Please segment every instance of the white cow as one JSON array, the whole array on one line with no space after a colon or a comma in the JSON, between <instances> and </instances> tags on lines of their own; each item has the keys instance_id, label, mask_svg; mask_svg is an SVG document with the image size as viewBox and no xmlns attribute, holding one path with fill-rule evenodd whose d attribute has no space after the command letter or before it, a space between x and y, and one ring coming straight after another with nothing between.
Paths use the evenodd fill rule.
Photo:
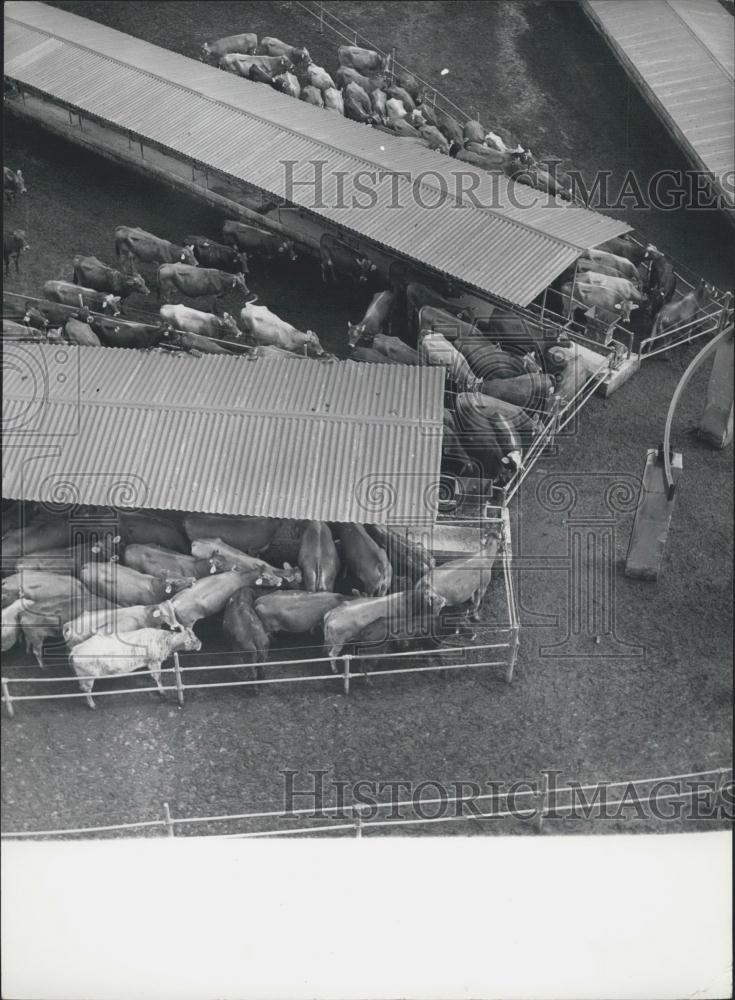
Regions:
<instances>
[{"instance_id":1,"label":"white cow","mask_svg":"<svg viewBox=\"0 0 735 1000\"><path fill-rule=\"evenodd\" d=\"M160 692L164 693L160 677L162 664L177 650L201 650L201 642L190 628L179 631L165 631L155 628L144 628L139 630L111 635L96 634L73 648L69 657L73 669L79 680L80 688L86 693L86 701L91 708L95 707L91 692L96 678L128 673L141 669L148 669Z\"/></svg>"},{"instance_id":2,"label":"white cow","mask_svg":"<svg viewBox=\"0 0 735 1000\"><path fill-rule=\"evenodd\" d=\"M316 334L312 331L302 332L276 315L266 307L248 303L240 312L240 324L243 330L251 335L257 344L276 346L291 352L303 353L304 349L319 356L325 353Z\"/></svg>"}]
</instances>

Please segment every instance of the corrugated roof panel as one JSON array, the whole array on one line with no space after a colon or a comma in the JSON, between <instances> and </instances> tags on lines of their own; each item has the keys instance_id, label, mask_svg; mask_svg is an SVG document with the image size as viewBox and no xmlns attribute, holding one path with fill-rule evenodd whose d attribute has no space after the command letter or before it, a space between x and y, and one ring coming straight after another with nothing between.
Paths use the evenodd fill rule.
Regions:
<instances>
[{"instance_id":1,"label":"corrugated roof panel","mask_svg":"<svg viewBox=\"0 0 735 1000\"><path fill-rule=\"evenodd\" d=\"M526 305L584 250L630 229L625 223L561 202L533 189L434 152L420 144L354 123L333 112L325 111L82 18L31 1L6 3L6 75L106 120L280 197L286 195L283 159L293 159L303 166L314 159L325 162L325 209L312 209L312 194L302 186L293 193L294 202L389 248L516 305ZM378 204L367 212L336 207L334 171L345 170L349 179L362 169L386 173L386 182L378 185ZM427 204L446 191L443 208L421 207L413 197L411 180L398 179L400 209L389 209L393 177L400 170L423 176ZM53 57L28 63L28 54L45 42L51 33L64 41ZM171 109L178 103L187 110L191 126ZM483 207L477 207L466 193L471 185ZM541 265L527 268L529 257ZM441 223L443 239L434 238ZM476 232L476 244L465 233Z\"/></svg>"},{"instance_id":2,"label":"corrugated roof panel","mask_svg":"<svg viewBox=\"0 0 735 1000\"><path fill-rule=\"evenodd\" d=\"M121 501L121 505L219 513L381 523L398 520L430 523L436 516L435 496L441 460L444 371L438 368L363 364L349 361L325 363L300 358L251 360L215 355L196 358L102 348L58 347L35 345L7 345L3 390L3 495L9 498L52 501L65 482L82 504L105 504L113 484L130 483L145 494L144 499ZM387 507L376 502L381 493L393 498Z\"/></svg>"},{"instance_id":3,"label":"corrugated roof panel","mask_svg":"<svg viewBox=\"0 0 735 1000\"><path fill-rule=\"evenodd\" d=\"M735 19L715 0L596 0L584 0L584 5L594 22L655 104L664 120L681 136L689 157L701 168L715 174L720 192L729 204L735 206L735 196L723 181L735 168Z\"/></svg>"}]
</instances>

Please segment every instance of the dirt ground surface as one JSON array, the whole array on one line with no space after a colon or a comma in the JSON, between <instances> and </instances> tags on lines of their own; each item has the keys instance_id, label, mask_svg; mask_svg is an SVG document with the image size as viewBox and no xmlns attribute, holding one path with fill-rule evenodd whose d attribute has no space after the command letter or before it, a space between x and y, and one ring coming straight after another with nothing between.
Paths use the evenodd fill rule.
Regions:
<instances>
[{"instance_id":1,"label":"dirt ground surface","mask_svg":"<svg viewBox=\"0 0 735 1000\"><path fill-rule=\"evenodd\" d=\"M358 681L346 698L335 684L272 686L257 697L241 689L190 693L182 710L153 694L100 699L94 713L80 701L19 703L14 720L3 719L3 830L26 830L107 824L160 818L165 801L175 816L212 815L282 807L284 772L327 771L326 780L475 782L537 780L543 768L560 769L560 782L630 779L708 770L729 764L731 756L732 449L712 452L694 436L709 372L700 370L679 407L673 440L685 463L659 583L628 581L623 566L646 449L659 443L670 395L695 349L690 347L663 361L652 360L610 399L594 398L554 451L540 458L512 511L522 638L516 677L508 686L494 669ZM498 131L521 138L537 155L555 154L590 178L595 168L610 168L618 179L630 167L645 179L661 168L685 169L681 156L574 3L330 3L342 19L385 48L398 45L398 58ZM82 252L113 260L113 227L134 224L175 240L187 233L218 234L221 217L210 208L9 119L6 123L5 163L23 172L30 193L8 213L6 228L24 225L33 248L8 289L35 295L49 278L69 278L72 254ZM250 30L306 44L317 62L334 69L337 44L295 3L66 3L56 5L194 57L204 39ZM250 283L262 301L301 328L315 329L329 348L345 355L347 321L359 318L365 305L345 290L324 291L315 261L285 272L252 271ZM626 212L626 219L661 247L721 288L732 288L733 232L714 212ZM615 633L598 644L600 600L576 604L571 541L579 533L608 539L613 555ZM573 821L549 824L553 832L713 828L713 821L631 819L591 825ZM526 832L524 824L496 822L409 828L409 832ZM4 673L22 669L14 651ZM573 507L562 502L562 490L576 499ZM581 627L569 632L577 610Z\"/></svg>"}]
</instances>

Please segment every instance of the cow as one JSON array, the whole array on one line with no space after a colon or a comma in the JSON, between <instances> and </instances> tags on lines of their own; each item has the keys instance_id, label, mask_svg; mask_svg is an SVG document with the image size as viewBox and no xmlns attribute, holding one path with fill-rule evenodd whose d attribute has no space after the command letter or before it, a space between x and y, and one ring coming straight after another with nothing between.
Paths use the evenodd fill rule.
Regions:
<instances>
[{"instance_id":1,"label":"cow","mask_svg":"<svg viewBox=\"0 0 735 1000\"><path fill-rule=\"evenodd\" d=\"M406 591L373 598L359 598L340 604L325 614L323 622L324 637L333 674L337 672L336 658L347 643L353 642L367 626L380 619L395 617L397 610L404 605L409 595Z\"/></svg>"},{"instance_id":2,"label":"cow","mask_svg":"<svg viewBox=\"0 0 735 1000\"><path fill-rule=\"evenodd\" d=\"M285 561L282 569L273 566L261 558L249 554L227 543L222 538L200 538L192 540L191 547L192 556L198 559L207 559L212 567L219 572L234 570L255 572L268 579L277 581L274 586L285 584L298 588L302 582L302 573Z\"/></svg>"},{"instance_id":3,"label":"cow","mask_svg":"<svg viewBox=\"0 0 735 1000\"><path fill-rule=\"evenodd\" d=\"M188 554L189 548L189 543L185 534L172 520L156 514L127 511L118 511L117 515L118 521L117 528L119 535L120 543L125 546L135 543L144 544L156 544L172 550Z\"/></svg>"},{"instance_id":4,"label":"cow","mask_svg":"<svg viewBox=\"0 0 735 1000\"><path fill-rule=\"evenodd\" d=\"M377 266L371 259L329 234L323 234L320 241L320 251L322 280L326 283L330 280L336 282L338 273L343 274L359 284L366 284L370 278L376 276Z\"/></svg>"},{"instance_id":5,"label":"cow","mask_svg":"<svg viewBox=\"0 0 735 1000\"><path fill-rule=\"evenodd\" d=\"M158 344L165 337L165 330L162 326L102 317L92 317L89 324L90 327L103 346L132 349L148 349Z\"/></svg>"},{"instance_id":6,"label":"cow","mask_svg":"<svg viewBox=\"0 0 735 1000\"><path fill-rule=\"evenodd\" d=\"M275 89L274 80L273 76L256 63L251 66L250 69L248 79L257 83L265 84Z\"/></svg>"},{"instance_id":7,"label":"cow","mask_svg":"<svg viewBox=\"0 0 735 1000\"><path fill-rule=\"evenodd\" d=\"M123 559L125 566L144 574L148 574L155 577L187 577L197 579L216 571L211 559L186 555L154 544L132 544L125 548Z\"/></svg>"},{"instance_id":8,"label":"cow","mask_svg":"<svg viewBox=\"0 0 735 1000\"><path fill-rule=\"evenodd\" d=\"M208 237L199 235L190 235L185 237L185 244L192 247L198 265L202 268L211 268L230 273L248 273L248 259L246 254L229 245L221 244L212 240Z\"/></svg>"},{"instance_id":9,"label":"cow","mask_svg":"<svg viewBox=\"0 0 735 1000\"><path fill-rule=\"evenodd\" d=\"M389 123L389 127L396 136L416 139L420 139L420 132L405 118L397 118Z\"/></svg>"},{"instance_id":10,"label":"cow","mask_svg":"<svg viewBox=\"0 0 735 1000\"><path fill-rule=\"evenodd\" d=\"M482 601L491 581L492 569L500 547L500 537L492 533L488 538L481 549L470 557L453 560L434 568L419 580L415 588L416 601L419 608L428 612L432 618L436 618L445 607L459 607L471 601L471 619L479 620L479 613Z\"/></svg>"},{"instance_id":11,"label":"cow","mask_svg":"<svg viewBox=\"0 0 735 1000\"><path fill-rule=\"evenodd\" d=\"M662 306L656 317L652 332L652 336L657 336L684 326L691 323L698 315L702 307L705 295L709 290L709 286L705 283L704 279L700 279L696 287L676 302L670 302Z\"/></svg>"},{"instance_id":12,"label":"cow","mask_svg":"<svg viewBox=\"0 0 735 1000\"><path fill-rule=\"evenodd\" d=\"M120 297L63 281L52 280L44 283L43 288L43 294L47 300L71 306L75 305L99 312L117 316L120 312L121 301Z\"/></svg>"},{"instance_id":13,"label":"cow","mask_svg":"<svg viewBox=\"0 0 735 1000\"><path fill-rule=\"evenodd\" d=\"M350 67L361 73L384 73L387 69L390 60L389 56L381 55L377 51L356 46L343 45L338 48L338 59L340 66Z\"/></svg>"},{"instance_id":14,"label":"cow","mask_svg":"<svg viewBox=\"0 0 735 1000\"><path fill-rule=\"evenodd\" d=\"M196 310L181 304L165 304L160 307L159 314L162 323L165 329L206 338L225 339L229 337L241 337L241 332L235 321L228 312L224 312L222 316Z\"/></svg>"},{"instance_id":15,"label":"cow","mask_svg":"<svg viewBox=\"0 0 735 1000\"><path fill-rule=\"evenodd\" d=\"M393 99L401 102L407 113L410 114L416 110L416 104L410 94L402 87L393 84L387 88L387 95L389 99Z\"/></svg>"},{"instance_id":16,"label":"cow","mask_svg":"<svg viewBox=\"0 0 735 1000\"><path fill-rule=\"evenodd\" d=\"M269 261L277 259L286 259L294 262L297 258L294 241L279 233L235 220L227 219L223 224L223 242L258 258Z\"/></svg>"},{"instance_id":17,"label":"cow","mask_svg":"<svg viewBox=\"0 0 735 1000\"><path fill-rule=\"evenodd\" d=\"M97 560L117 560L116 545L109 534L99 539L87 539L71 547L42 550L17 558L13 564L16 573L32 570L43 572L56 573L79 577L82 568L85 563Z\"/></svg>"},{"instance_id":18,"label":"cow","mask_svg":"<svg viewBox=\"0 0 735 1000\"><path fill-rule=\"evenodd\" d=\"M587 318L594 319L598 311L611 315L618 314L618 320L622 322L628 322L632 311L638 308L637 304L629 300L622 299L618 293L598 285L577 282L573 286L569 281L560 288L566 315L571 307L584 309Z\"/></svg>"},{"instance_id":19,"label":"cow","mask_svg":"<svg viewBox=\"0 0 735 1000\"><path fill-rule=\"evenodd\" d=\"M329 110L333 110L344 115L344 101L341 91L335 88L329 88L322 93L324 107Z\"/></svg>"},{"instance_id":20,"label":"cow","mask_svg":"<svg viewBox=\"0 0 735 1000\"><path fill-rule=\"evenodd\" d=\"M408 110L400 99L388 97L386 104L386 109L387 123L390 127L394 127L397 121L407 118L408 114Z\"/></svg>"},{"instance_id":21,"label":"cow","mask_svg":"<svg viewBox=\"0 0 735 1000\"><path fill-rule=\"evenodd\" d=\"M334 527L341 546L341 560L345 568L360 586L361 593L369 597L381 597L389 592L392 578L392 568L386 552L370 537L362 525L351 523L339 523Z\"/></svg>"},{"instance_id":22,"label":"cow","mask_svg":"<svg viewBox=\"0 0 735 1000\"><path fill-rule=\"evenodd\" d=\"M178 650L195 651L201 650L201 642L190 628L175 632L152 628L145 628L113 635L96 634L73 648L70 653L69 660L90 708L96 708L91 692L96 678L131 673L142 668L149 671L161 694L165 694L161 681L161 666Z\"/></svg>"},{"instance_id":23,"label":"cow","mask_svg":"<svg viewBox=\"0 0 735 1000\"><path fill-rule=\"evenodd\" d=\"M68 319L72 317L86 323L90 321L92 315L88 307L69 306L56 302L38 300L35 304L35 313L43 316L48 326L57 327L63 327ZM30 324L36 326L36 322Z\"/></svg>"},{"instance_id":24,"label":"cow","mask_svg":"<svg viewBox=\"0 0 735 1000\"><path fill-rule=\"evenodd\" d=\"M170 304L174 298L183 295L190 298L211 297L215 301L227 294L236 290L245 295L249 294L244 275L240 273L234 274L214 268L207 268L178 263L176 264L161 264L158 270L158 277L161 299L165 304Z\"/></svg>"},{"instance_id":25,"label":"cow","mask_svg":"<svg viewBox=\"0 0 735 1000\"><path fill-rule=\"evenodd\" d=\"M18 624L22 630L26 651L34 655L40 667L44 668L43 655L45 641L52 638L58 641L64 622L80 614L110 607L109 603L102 599L85 591L80 595L60 595L53 597L34 599L31 607L29 601L18 617Z\"/></svg>"},{"instance_id":26,"label":"cow","mask_svg":"<svg viewBox=\"0 0 735 1000\"><path fill-rule=\"evenodd\" d=\"M4 165L4 197L8 204L12 204L17 196L27 193L27 189L25 185L21 170L14 171Z\"/></svg>"},{"instance_id":27,"label":"cow","mask_svg":"<svg viewBox=\"0 0 735 1000\"><path fill-rule=\"evenodd\" d=\"M451 411L444 409L442 449L442 468L456 471L457 475L461 476L476 467L476 464L464 448L460 440L454 417Z\"/></svg>"},{"instance_id":28,"label":"cow","mask_svg":"<svg viewBox=\"0 0 735 1000\"><path fill-rule=\"evenodd\" d=\"M447 298L436 291L420 282L411 281L405 285L405 290L407 313L407 327L412 335L418 333L418 317L421 310L424 306L430 306L461 319L466 320L471 318L471 311L460 303ZM390 277L393 283L393 272Z\"/></svg>"},{"instance_id":29,"label":"cow","mask_svg":"<svg viewBox=\"0 0 735 1000\"><path fill-rule=\"evenodd\" d=\"M199 539L219 539L250 555L258 555L266 550L281 523L281 519L243 516L200 514L188 514L184 520L184 527L190 543ZM189 545L183 550L189 551Z\"/></svg>"},{"instance_id":30,"label":"cow","mask_svg":"<svg viewBox=\"0 0 735 1000\"><path fill-rule=\"evenodd\" d=\"M258 585L256 581L262 577L256 572L229 571L204 577L195 581L192 586L175 594L170 600L178 623L189 629L198 621L222 611L229 598L238 590L245 586Z\"/></svg>"},{"instance_id":31,"label":"cow","mask_svg":"<svg viewBox=\"0 0 735 1000\"><path fill-rule=\"evenodd\" d=\"M155 576L143 573L115 562L95 562L83 564L80 574L81 581L90 592L98 594L120 605L154 604L170 598L173 594L192 585L195 578Z\"/></svg>"},{"instance_id":32,"label":"cow","mask_svg":"<svg viewBox=\"0 0 735 1000\"><path fill-rule=\"evenodd\" d=\"M230 53L254 54L258 46L258 38L256 33L243 33L229 36L209 42L205 42L202 47L200 57L201 61L215 61Z\"/></svg>"},{"instance_id":33,"label":"cow","mask_svg":"<svg viewBox=\"0 0 735 1000\"><path fill-rule=\"evenodd\" d=\"M480 385L482 380L476 376L465 359L449 341L442 334L422 331L418 352L420 360L424 364L445 368L454 387L460 391L473 391Z\"/></svg>"},{"instance_id":34,"label":"cow","mask_svg":"<svg viewBox=\"0 0 735 1000\"><path fill-rule=\"evenodd\" d=\"M451 116L445 113L436 111L437 126L450 143L454 144L457 149L464 144L464 134L463 129L457 121Z\"/></svg>"},{"instance_id":35,"label":"cow","mask_svg":"<svg viewBox=\"0 0 735 1000\"><path fill-rule=\"evenodd\" d=\"M409 93L412 98L417 105L421 103L423 99L422 92L418 80L409 72L405 70L399 70L395 75L395 83Z\"/></svg>"},{"instance_id":36,"label":"cow","mask_svg":"<svg viewBox=\"0 0 735 1000\"><path fill-rule=\"evenodd\" d=\"M347 118L363 124L376 124L381 120L373 111L373 107L368 92L355 82L351 82L343 89L344 105L344 113Z\"/></svg>"},{"instance_id":37,"label":"cow","mask_svg":"<svg viewBox=\"0 0 735 1000\"><path fill-rule=\"evenodd\" d=\"M485 379L480 387L480 391L485 395L517 405L530 412L538 411L544 413L547 409L549 401L554 391L554 381L551 376L538 373L527 373L507 378L502 377L491 379Z\"/></svg>"},{"instance_id":38,"label":"cow","mask_svg":"<svg viewBox=\"0 0 735 1000\"><path fill-rule=\"evenodd\" d=\"M325 353L316 333L310 330L302 332L276 315L266 307L249 303L240 311L240 325L243 331L248 334L256 344L276 346L291 352L312 354L318 357Z\"/></svg>"},{"instance_id":39,"label":"cow","mask_svg":"<svg viewBox=\"0 0 735 1000\"><path fill-rule=\"evenodd\" d=\"M222 621L223 632L233 645L232 652L245 663L254 664L254 671L245 679L252 680L262 679L262 670L258 665L267 659L270 642L269 636L254 608L255 593L251 587L246 586L239 589L229 597L225 605Z\"/></svg>"},{"instance_id":40,"label":"cow","mask_svg":"<svg viewBox=\"0 0 735 1000\"><path fill-rule=\"evenodd\" d=\"M450 151L450 145L448 141L438 128L427 124L419 129L420 136L431 149L438 151L444 154L448 155Z\"/></svg>"},{"instance_id":41,"label":"cow","mask_svg":"<svg viewBox=\"0 0 735 1000\"><path fill-rule=\"evenodd\" d=\"M5 276L9 274L11 260L14 261L16 274L19 274L19 262L21 254L31 249L30 244L27 243L24 230L15 230L10 233L4 233L4 254Z\"/></svg>"},{"instance_id":42,"label":"cow","mask_svg":"<svg viewBox=\"0 0 735 1000\"><path fill-rule=\"evenodd\" d=\"M313 63L310 63L304 67L297 68L296 72L300 79L302 86L313 87L323 92L329 89L335 89L336 85L330 74L324 68Z\"/></svg>"},{"instance_id":43,"label":"cow","mask_svg":"<svg viewBox=\"0 0 735 1000\"><path fill-rule=\"evenodd\" d=\"M587 271L577 277L577 285L586 285L597 286L614 292L622 301L641 303L644 297L642 293L633 282L626 278L611 276L592 271Z\"/></svg>"},{"instance_id":44,"label":"cow","mask_svg":"<svg viewBox=\"0 0 735 1000\"><path fill-rule=\"evenodd\" d=\"M464 150L457 152L457 158L466 159L465 154L471 154L475 159L475 163L490 171L512 171L523 166L525 162L525 153L514 151L501 152L482 143L472 142L466 142Z\"/></svg>"},{"instance_id":45,"label":"cow","mask_svg":"<svg viewBox=\"0 0 735 1000\"><path fill-rule=\"evenodd\" d=\"M589 378L607 368L607 360L600 355L577 344L571 342L567 345L556 343L546 349L546 369L554 372L556 380L556 394L565 402L573 399Z\"/></svg>"},{"instance_id":46,"label":"cow","mask_svg":"<svg viewBox=\"0 0 735 1000\"><path fill-rule=\"evenodd\" d=\"M30 301L23 301L12 294L3 296L2 314L3 318L17 321L33 327L37 329L44 329L48 327L48 320L36 309L35 309Z\"/></svg>"},{"instance_id":47,"label":"cow","mask_svg":"<svg viewBox=\"0 0 735 1000\"><path fill-rule=\"evenodd\" d=\"M613 238L601 244L598 249L619 256L627 258L636 266L641 264L646 258L646 249L627 236Z\"/></svg>"},{"instance_id":48,"label":"cow","mask_svg":"<svg viewBox=\"0 0 735 1000\"><path fill-rule=\"evenodd\" d=\"M77 578L67 573L55 573L45 570L23 569L4 578L1 587L3 607L22 596L32 600L47 600L59 598L68 599L80 598L86 593L87 589Z\"/></svg>"},{"instance_id":49,"label":"cow","mask_svg":"<svg viewBox=\"0 0 735 1000\"><path fill-rule=\"evenodd\" d=\"M637 268L628 258L612 253L608 251L595 248L589 248L580 258L581 261L591 261L596 264L603 264L617 272L620 277L626 278L634 283L640 283L640 277Z\"/></svg>"},{"instance_id":50,"label":"cow","mask_svg":"<svg viewBox=\"0 0 735 1000\"><path fill-rule=\"evenodd\" d=\"M479 121L470 119L464 125L462 131L462 139L465 144L469 143L484 144L486 130Z\"/></svg>"},{"instance_id":51,"label":"cow","mask_svg":"<svg viewBox=\"0 0 735 1000\"><path fill-rule=\"evenodd\" d=\"M640 282L640 278L633 279L625 276L615 267L598 261L594 261L586 258L580 258L577 262L576 267L578 276L590 271L611 277L624 278L635 284ZM569 268L563 274L563 278L570 281L574 278L574 268Z\"/></svg>"},{"instance_id":52,"label":"cow","mask_svg":"<svg viewBox=\"0 0 735 1000\"><path fill-rule=\"evenodd\" d=\"M416 366L420 364L418 352L403 342L400 338L379 333L374 336L372 343L372 348L390 360L406 365L412 365Z\"/></svg>"},{"instance_id":53,"label":"cow","mask_svg":"<svg viewBox=\"0 0 735 1000\"><path fill-rule=\"evenodd\" d=\"M9 564L16 559L22 556L45 550L65 547L69 546L71 529L69 524L65 519L55 518L38 520L10 530L5 533L2 538L2 564Z\"/></svg>"},{"instance_id":54,"label":"cow","mask_svg":"<svg viewBox=\"0 0 735 1000\"><path fill-rule=\"evenodd\" d=\"M398 578L412 580L417 580L435 566L435 560L431 553L421 542L415 541L408 534L400 533L391 528L377 525L370 525L367 530L371 536L386 552L391 563L393 574L393 584Z\"/></svg>"},{"instance_id":55,"label":"cow","mask_svg":"<svg viewBox=\"0 0 735 1000\"><path fill-rule=\"evenodd\" d=\"M370 100L374 116L380 124L384 123L387 119L387 95L382 88L376 88L370 91Z\"/></svg>"},{"instance_id":56,"label":"cow","mask_svg":"<svg viewBox=\"0 0 735 1000\"><path fill-rule=\"evenodd\" d=\"M148 296L151 292L140 274L129 275L107 265L95 257L91 256L75 255L73 259L73 282L78 285L82 285L100 292L106 292L117 296L122 300L135 293Z\"/></svg>"},{"instance_id":57,"label":"cow","mask_svg":"<svg viewBox=\"0 0 735 1000\"><path fill-rule=\"evenodd\" d=\"M1 641L1 649L4 654L14 646L18 639L21 631L20 617L22 612L32 609L35 603L24 598L17 598L13 602L2 608L0 637Z\"/></svg>"},{"instance_id":58,"label":"cow","mask_svg":"<svg viewBox=\"0 0 735 1000\"><path fill-rule=\"evenodd\" d=\"M650 299L660 302L659 308L672 299L676 289L677 280L672 262L660 251L654 245L649 244L646 249L647 256L650 261L650 267L645 289Z\"/></svg>"},{"instance_id":59,"label":"cow","mask_svg":"<svg viewBox=\"0 0 735 1000\"><path fill-rule=\"evenodd\" d=\"M323 521L308 520L305 525L302 535L297 561L302 572L304 589L309 592L322 591L332 591L340 566L340 562L329 526Z\"/></svg>"},{"instance_id":60,"label":"cow","mask_svg":"<svg viewBox=\"0 0 735 1000\"><path fill-rule=\"evenodd\" d=\"M294 634L303 634L317 631L323 634L324 618L328 612L350 600L350 598L335 592L321 590L316 592L290 591L278 591L262 595L255 602L254 608L266 632L271 635L283 632Z\"/></svg>"},{"instance_id":61,"label":"cow","mask_svg":"<svg viewBox=\"0 0 735 1000\"><path fill-rule=\"evenodd\" d=\"M348 323L348 343L350 347L354 347L363 340L370 344L376 335L382 333L389 320L395 299L394 293L387 291L375 293L370 303L360 322L356 324Z\"/></svg>"},{"instance_id":62,"label":"cow","mask_svg":"<svg viewBox=\"0 0 735 1000\"><path fill-rule=\"evenodd\" d=\"M179 631L183 628L177 621L170 601L164 601L156 605L142 605L123 607L101 608L91 611L86 611L74 618L63 623L61 631L68 650L96 634L113 634L145 628L158 628Z\"/></svg>"},{"instance_id":63,"label":"cow","mask_svg":"<svg viewBox=\"0 0 735 1000\"><path fill-rule=\"evenodd\" d=\"M289 72L277 75L273 77L273 88L284 94L298 99L300 97L301 87L297 77L293 74Z\"/></svg>"},{"instance_id":64,"label":"cow","mask_svg":"<svg viewBox=\"0 0 735 1000\"><path fill-rule=\"evenodd\" d=\"M320 89L309 85L304 85L301 90L300 96L300 100L313 106L323 108L324 106L324 100L322 92Z\"/></svg>"},{"instance_id":65,"label":"cow","mask_svg":"<svg viewBox=\"0 0 735 1000\"><path fill-rule=\"evenodd\" d=\"M142 263L181 263L196 266L197 262L192 248L175 244L136 227L119 226L115 230L115 247L117 256L123 266L127 265L130 273L136 273L136 260Z\"/></svg>"},{"instance_id":66,"label":"cow","mask_svg":"<svg viewBox=\"0 0 735 1000\"><path fill-rule=\"evenodd\" d=\"M457 395L455 409L461 442L470 454L478 458L488 478L503 478L515 472L521 465L523 452L532 444L540 426L538 419L525 412L521 407L478 392L464 392Z\"/></svg>"},{"instance_id":67,"label":"cow","mask_svg":"<svg viewBox=\"0 0 735 1000\"><path fill-rule=\"evenodd\" d=\"M266 73L272 78L283 73L293 71L294 67L290 60L283 56L248 55L239 53L228 53L221 57L218 63L219 68L225 71L245 78L250 80L253 67L257 67Z\"/></svg>"},{"instance_id":68,"label":"cow","mask_svg":"<svg viewBox=\"0 0 735 1000\"><path fill-rule=\"evenodd\" d=\"M356 84L369 95L371 96L374 91L379 90L383 91L385 87L385 77L381 75L377 76L368 77L349 67L339 67L334 76L335 82L338 87L344 90L352 83Z\"/></svg>"},{"instance_id":69,"label":"cow","mask_svg":"<svg viewBox=\"0 0 735 1000\"><path fill-rule=\"evenodd\" d=\"M308 63L311 61L309 51L304 47L293 46L282 41L274 37L268 36L261 39L259 47L262 54L270 56L284 56L288 59L295 65L302 63Z\"/></svg>"}]
</instances>

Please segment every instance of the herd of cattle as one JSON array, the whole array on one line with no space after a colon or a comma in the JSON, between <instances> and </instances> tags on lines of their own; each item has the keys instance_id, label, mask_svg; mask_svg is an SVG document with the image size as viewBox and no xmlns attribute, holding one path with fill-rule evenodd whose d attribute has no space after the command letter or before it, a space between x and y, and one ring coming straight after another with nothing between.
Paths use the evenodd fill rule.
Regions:
<instances>
[{"instance_id":1,"label":"herd of cattle","mask_svg":"<svg viewBox=\"0 0 735 1000\"><path fill-rule=\"evenodd\" d=\"M364 647L371 657L397 645L406 650L456 633L469 616L476 619L499 550L500 538L491 534L476 555L438 565L426 548L397 531L360 525L197 514L175 517L154 513L118 512L111 529L108 510L75 510L72 525L67 515L4 503L4 521L11 526L2 537L2 651L10 650L21 637L42 667L45 642L65 643L69 661L91 708L94 679L148 669L160 688L161 665L177 650L200 650L202 644L193 627L200 621L214 618L251 677L261 677L272 637L280 633L316 637L323 642L336 672L335 658L348 646ZM284 550L284 544L293 550L295 564L270 565L268 551Z\"/></svg>"},{"instance_id":2,"label":"herd of cattle","mask_svg":"<svg viewBox=\"0 0 735 1000\"><path fill-rule=\"evenodd\" d=\"M391 71L391 58L370 49L344 45L338 48L338 66L333 77L325 68L314 64L306 47L293 46L273 37L258 38L256 33L241 33L205 43L201 51L202 60L241 77L270 86L280 92L321 108L335 111L354 121L389 131L393 135L419 140L432 149L472 164L491 173L499 173L565 200L571 200L572 194L568 185L547 170L521 144L511 149L498 133L487 129L477 120L469 120L462 126L453 116L429 103L416 78L405 70Z\"/></svg>"}]
</instances>

